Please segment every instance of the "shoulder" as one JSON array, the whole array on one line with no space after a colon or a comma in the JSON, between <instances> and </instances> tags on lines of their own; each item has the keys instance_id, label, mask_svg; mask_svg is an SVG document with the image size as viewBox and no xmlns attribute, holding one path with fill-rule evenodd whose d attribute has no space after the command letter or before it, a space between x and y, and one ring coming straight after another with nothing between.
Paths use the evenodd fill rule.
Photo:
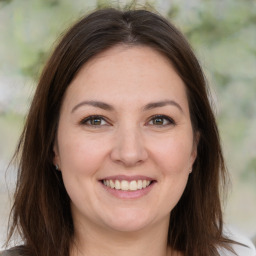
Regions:
<instances>
[{"instance_id":1,"label":"shoulder","mask_svg":"<svg viewBox=\"0 0 256 256\"><path fill-rule=\"evenodd\" d=\"M23 246L16 246L18 247L14 247L4 251L0 252L0 256L23 256L24 254L22 252Z\"/></svg>"},{"instance_id":2,"label":"shoulder","mask_svg":"<svg viewBox=\"0 0 256 256\"><path fill-rule=\"evenodd\" d=\"M238 245L232 245L232 247L235 253L229 251L225 249L221 249L219 250L220 256L256 256L256 252L254 247L252 247L247 244L244 245L246 246Z\"/></svg>"},{"instance_id":3,"label":"shoulder","mask_svg":"<svg viewBox=\"0 0 256 256\"><path fill-rule=\"evenodd\" d=\"M239 243L244 244L242 245L236 244L232 244L231 246L236 254L221 248L220 249L219 251L221 256L236 256L234 255L241 256L256 256L256 251L255 247L251 241L246 237L242 235L238 232L235 230L230 228L228 229L226 228L224 232L225 236L232 240L233 240Z\"/></svg>"}]
</instances>

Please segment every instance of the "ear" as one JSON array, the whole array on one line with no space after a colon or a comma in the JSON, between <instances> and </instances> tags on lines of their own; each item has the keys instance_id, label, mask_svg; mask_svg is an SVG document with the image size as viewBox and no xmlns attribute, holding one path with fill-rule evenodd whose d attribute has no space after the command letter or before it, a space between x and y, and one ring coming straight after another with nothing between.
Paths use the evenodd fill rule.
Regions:
<instances>
[{"instance_id":1,"label":"ear","mask_svg":"<svg viewBox=\"0 0 256 256\"><path fill-rule=\"evenodd\" d=\"M53 164L56 168L56 170L60 170L60 164L59 151L57 141L55 140L53 148L54 155L53 160Z\"/></svg>"},{"instance_id":2,"label":"ear","mask_svg":"<svg viewBox=\"0 0 256 256\"><path fill-rule=\"evenodd\" d=\"M192 169L193 164L196 159L197 155L197 152L198 144L200 140L200 134L197 130L197 132L195 132L193 144L191 155L191 169Z\"/></svg>"}]
</instances>

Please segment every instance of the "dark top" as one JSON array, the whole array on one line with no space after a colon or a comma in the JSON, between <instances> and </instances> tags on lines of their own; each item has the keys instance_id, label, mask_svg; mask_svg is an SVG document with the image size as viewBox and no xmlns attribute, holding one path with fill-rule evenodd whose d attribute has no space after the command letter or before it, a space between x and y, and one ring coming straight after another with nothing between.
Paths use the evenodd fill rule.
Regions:
<instances>
[{"instance_id":1,"label":"dark top","mask_svg":"<svg viewBox=\"0 0 256 256\"><path fill-rule=\"evenodd\" d=\"M24 254L23 250L24 247L22 246L17 246L2 252L0 252L0 256L22 256L25 255L24 256L27 254Z\"/></svg>"},{"instance_id":2,"label":"dark top","mask_svg":"<svg viewBox=\"0 0 256 256\"><path fill-rule=\"evenodd\" d=\"M236 240L247 246L233 245L232 246L233 248L236 253L235 255L234 253L224 250L226 249L220 248L219 247L219 252L221 256L236 256L234 255L241 256L256 256L256 251L254 245L247 239L240 239ZM24 246L18 246L2 252L0 252L0 256L25 256L30 255Z\"/></svg>"}]
</instances>

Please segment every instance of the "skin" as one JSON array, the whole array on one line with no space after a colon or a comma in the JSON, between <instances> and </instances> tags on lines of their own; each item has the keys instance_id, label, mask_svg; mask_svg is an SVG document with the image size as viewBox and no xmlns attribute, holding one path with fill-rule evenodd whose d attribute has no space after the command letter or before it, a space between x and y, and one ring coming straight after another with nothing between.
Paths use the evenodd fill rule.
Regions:
<instances>
[{"instance_id":1,"label":"skin","mask_svg":"<svg viewBox=\"0 0 256 256\"><path fill-rule=\"evenodd\" d=\"M117 255L121 256L132 255L182 255L171 250L167 245L167 238L170 213L179 200L183 192L197 154L189 112L188 102L184 84L173 68L169 60L153 49L145 46L115 46L93 58L85 64L71 83L66 92L61 109L56 141L54 148L55 155L53 164L58 164L63 176L63 180L67 191L71 199L71 207L75 230L75 243L72 247L70 255ZM115 175L142 175L156 180L148 193L137 198L131 199L117 197L108 192L100 181L105 177ZM98 115L104 117L91 120L85 119L93 115ZM91 101L97 101L105 104L91 104ZM165 115L155 119L155 115ZM160 101L162 104L152 104Z\"/></svg>"}]
</instances>

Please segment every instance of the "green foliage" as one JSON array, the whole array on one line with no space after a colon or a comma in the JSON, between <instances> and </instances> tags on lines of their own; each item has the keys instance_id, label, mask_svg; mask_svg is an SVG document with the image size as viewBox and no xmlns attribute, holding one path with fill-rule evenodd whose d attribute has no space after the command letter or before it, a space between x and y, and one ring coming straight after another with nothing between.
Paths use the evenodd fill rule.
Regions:
<instances>
[{"instance_id":1,"label":"green foliage","mask_svg":"<svg viewBox=\"0 0 256 256\"><path fill-rule=\"evenodd\" d=\"M254 176L254 180L255 179L256 173L256 156L252 157L254 158L251 158L249 162L248 161L247 169L252 171L254 172L247 172L245 173L249 175L250 174Z\"/></svg>"},{"instance_id":2,"label":"green foliage","mask_svg":"<svg viewBox=\"0 0 256 256\"><path fill-rule=\"evenodd\" d=\"M15 145L19 135L21 133L21 129L24 121L24 116L22 116L16 113L10 112L8 113L1 113L0 116L0 138L1 144L5 146L4 147L0 147L0 154L2 159L4 157L9 158L9 156L13 154L13 145Z\"/></svg>"},{"instance_id":3,"label":"green foliage","mask_svg":"<svg viewBox=\"0 0 256 256\"><path fill-rule=\"evenodd\" d=\"M172 8L170 8L167 14L167 15L171 21L172 20L175 19L179 15L180 9L179 5L173 5Z\"/></svg>"},{"instance_id":4,"label":"green foliage","mask_svg":"<svg viewBox=\"0 0 256 256\"><path fill-rule=\"evenodd\" d=\"M0 7L5 6L3 5L8 4L13 0L0 0Z\"/></svg>"}]
</instances>

